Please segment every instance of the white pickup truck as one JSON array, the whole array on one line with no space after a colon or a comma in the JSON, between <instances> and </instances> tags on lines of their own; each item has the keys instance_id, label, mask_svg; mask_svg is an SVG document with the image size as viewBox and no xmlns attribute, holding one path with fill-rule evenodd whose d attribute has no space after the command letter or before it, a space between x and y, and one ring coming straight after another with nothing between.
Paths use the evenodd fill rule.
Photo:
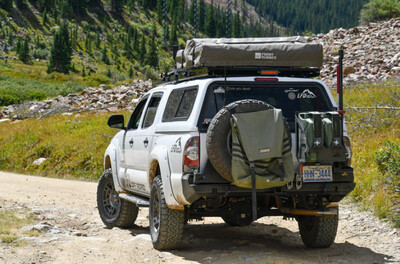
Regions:
<instances>
[{"instance_id":1,"label":"white pickup truck","mask_svg":"<svg viewBox=\"0 0 400 264\"><path fill-rule=\"evenodd\" d=\"M110 116L108 123L110 127L120 129L106 150L104 158L104 172L99 180L97 196L98 208L102 220L107 227L133 227L140 207L149 207L149 222L151 238L155 248L160 250L179 248L184 227L188 220L219 215L228 225L237 226L249 225L259 217L280 215L289 218L295 218L298 222L302 240L307 247L328 247L334 242L338 223L338 202L354 189L355 185L351 164L351 146L344 128L336 117L339 110L327 85L322 81L310 78L286 77L284 71L268 72L267 76L259 74L249 75L249 71L228 73L224 70L224 76L204 75L165 83L151 90L140 99L126 125L122 115ZM291 143L284 145L292 151L294 174L283 184L269 188L244 188L234 183L231 176L232 156L232 135L229 121L234 112L249 112L271 107L282 110ZM313 126L311 130L301 127L301 117ZM327 115L332 116L331 120L326 119ZM327 135L332 135L327 142Z\"/></svg>"}]
</instances>

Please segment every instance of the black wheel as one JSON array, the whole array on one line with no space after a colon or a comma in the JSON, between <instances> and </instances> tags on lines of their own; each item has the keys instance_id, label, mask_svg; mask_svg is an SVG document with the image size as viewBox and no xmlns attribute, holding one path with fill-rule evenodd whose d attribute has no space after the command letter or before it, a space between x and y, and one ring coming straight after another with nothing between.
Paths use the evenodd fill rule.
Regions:
<instances>
[{"instance_id":1,"label":"black wheel","mask_svg":"<svg viewBox=\"0 0 400 264\"><path fill-rule=\"evenodd\" d=\"M175 210L168 208L165 199L162 181L159 175L154 180L151 188L150 197L149 218L150 234L154 248L159 250L174 249L179 247L182 239L185 222L185 210Z\"/></svg>"},{"instance_id":2,"label":"black wheel","mask_svg":"<svg viewBox=\"0 0 400 264\"><path fill-rule=\"evenodd\" d=\"M252 214L250 213L241 214L239 213L235 213L237 214L233 214L225 215L221 217L227 225L232 226L247 226L253 223Z\"/></svg>"},{"instance_id":3,"label":"black wheel","mask_svg":"<svg viewBox=\"0 0 400 264\"><path fill-rule=\"evenodd\" d=\"M334 216L299 216L297 219L302 240L305 245L310 248L324 248L328 247L333 244L337 233L338 221L338 215Z\"/></svg>"},{"instance_id":4,"label":"black wheel","mask_svg":"<svg viewBox=\"0 0 400 264\"><path fill-rule=\"evenodd\" d=\"M126 228L133 226L138 214L138 207L134 204L120 198L115 190L112 175L111 169L106 169L103 173L99 181L97 191L97 203L99 212L101 219L107 228L119 227Z\"/></svg>"},{"instance_id":5,"label":"black wheel","mask_svg":"<svg viewBox=\"0 0 400 264\"><path fill-rule=\"evenodd\" d=\"M228 181L233 182L233 179L231 173L231 158L232 160L231 151L231 125L230 121L233 113L239 113L252 112L273 109L274 107L262 101L249 99L234 102L221 109L214 117L208 128L206 142L208 157L215 170Z\"/></svg>"}]
</instances>

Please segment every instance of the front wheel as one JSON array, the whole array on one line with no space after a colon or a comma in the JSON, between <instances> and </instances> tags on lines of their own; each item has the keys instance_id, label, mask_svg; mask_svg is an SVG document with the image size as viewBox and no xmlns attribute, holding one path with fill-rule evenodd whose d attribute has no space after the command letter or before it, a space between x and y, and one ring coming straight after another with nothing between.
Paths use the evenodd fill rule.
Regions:
<instances>
[{"instance_id":1,"label":"front wheel","mask_svg":"<svg viewBox=\"0 0 400 264\"><path fill-rule=\"evenodd\" d=\"M175 210L168 208L165 199L163 184L159 175L154 180L151 189L150 195L149 218L150 234L154 248L158 250L175 249L179 247L182 239L185 222L185 210Z\"/></svg>"},{"instance_id":2,"label":"front wheel","mask_svg":"<svg viewBox=\"0 0 400 264\"><path fill-rule=\"evenodd\" d=\"M113 181L111 169L106 169L103 173L100 178L98 185L97 192L97 204L100 217L103 222L107 228L120 227L124 228L128 228L133 226L138 214L138 207L134 204L120 198L118 194L115 189Z\"/></svg>"},{"instance_id":3,"label":"front wheel","mask_svg":"<svg viewBox=\"0 0 400 264\"><path fill-rule=\"evenodd\" d=\"M332 245L335 239L337 233L338 223L338 215L333 216L300 216L297 218L299 229L303 242L307 247L312 248L324 248L328 247Z\"/></svg>"}]
</instances>

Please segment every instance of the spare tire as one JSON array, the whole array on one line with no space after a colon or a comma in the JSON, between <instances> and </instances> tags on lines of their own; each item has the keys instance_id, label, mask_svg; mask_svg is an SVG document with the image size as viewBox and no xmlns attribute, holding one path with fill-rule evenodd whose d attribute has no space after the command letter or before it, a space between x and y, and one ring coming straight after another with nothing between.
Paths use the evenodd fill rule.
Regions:
<instances>
[{"instance_id":1,"label":"spare tire","mask_svg":"<svg viewBox=\"0 0 400 264\"><path fill-rule=\"evenodd\" d=\"M208 127L206 142L207 151L210 162L214 168L222 177L233 183L233 179L231 173L232 158L231 149L231 125L230 121L232 114L239 113L262 111L264 110L273 109L274 107L262 101L250 99L236 101L230 104L221 109L215 116Z\"/></svg>"}]
</instances>

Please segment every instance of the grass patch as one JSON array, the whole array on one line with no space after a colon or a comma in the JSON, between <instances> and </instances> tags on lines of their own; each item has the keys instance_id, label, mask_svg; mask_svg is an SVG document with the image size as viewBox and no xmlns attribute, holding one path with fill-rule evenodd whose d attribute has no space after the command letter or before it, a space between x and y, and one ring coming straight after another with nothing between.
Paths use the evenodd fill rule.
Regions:
<instances>
[{"instance_id":1,"label":"grass patch","mask_svg":"<svg viewBox=\"0 0 400 264\"><path fill-rule=\"evenodd\" d=\"M21 236L20 229L24 226L28 225L34 222L34 217L28 214L28 210L8 210L0 209L0 243L12 244L18 246L16 242ZM38 234L30 234L21 233L27 236L37 236Z\"/></svg>"},{"instance_id":2,"label":"grass patch","mask_svg":"<svg viewBox=\"0 0 400 264\"><path fill-rule=\"evenodd\" d=\"M352 198L363 203L366 208L373 208L379 217L392 219L396 225L400 227L400 215L396 215L396 208L399 202L399 198L390 186L390 182L389 175L384 175L379 169L376 160L376 153L384 147L386 140L398 145L400 142L400 110L374 109L356 109L348 107L356 107L387 106L400 107L400 84L396 83L386 82L387 83L369 84L360 85L354 88L346 90L344 98L347 109L347 116L346 114L347 125L352 142L353 156L353 166L355 170L355 174L357 186L351 194Z\"/></svg>"},{"instance_id":3,"label":"grass patch","mask_svg":"<svg viewBox=\"0 0 400 264\"><path fill-rule=\"evenodd\" d=\"M0 106L21 103L28 100L40 100L59 95L66 95L70 93L75 93L83 90L85 86L74 80L64 80L40 78L31 78L30 74L21 73L21 69L18 71L14 71L12 66L6 67L4 63L0 63L0 70L2 73L0 76ZM41 76L40 72L36 72L32 75Z\"/></svg>"},{"instance_id":4,"label":"grass patch","mask_svg":"<svg viewBox=\"0 0 400 264\"><path fill-rule=\"evenodd\" d=\"M41 120L33 119L29 119L16 123L0 124L0 170L29 174L61 178L76 179L90 181L97 180L103 170L103 155L112 137L116 134L117 130L109 128L106 124L110 113L92 113L88 114L75 116L52 116ZM39 166L31 164L38 158L45 158L48 159ZM124 113L128 119L130 113Z\"/></svg>"}]
</instances>

